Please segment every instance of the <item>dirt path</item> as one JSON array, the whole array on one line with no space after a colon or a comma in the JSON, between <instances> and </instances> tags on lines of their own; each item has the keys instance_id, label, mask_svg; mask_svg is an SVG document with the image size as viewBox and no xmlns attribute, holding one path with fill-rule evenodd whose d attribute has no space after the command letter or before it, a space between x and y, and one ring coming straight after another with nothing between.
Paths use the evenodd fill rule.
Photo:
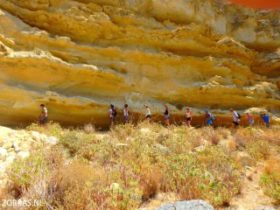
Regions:
<instances>
[{"instance_id":1,"label":"dirt path","mask_svg":"<svg viewBox=\"0 0 280 210\"><path fill-rule=\"evenodd\" d=\"M265 195L259 185L259 181L264 167L264 163L259 163L256 167L250 168L247 169L246 176L243 181L242 186L241 193L231 201L231 208L229 209L236 210L253 210L257 208L257 207L266 206L272 206L272 199Z\"/></svg>"}]
</instances>

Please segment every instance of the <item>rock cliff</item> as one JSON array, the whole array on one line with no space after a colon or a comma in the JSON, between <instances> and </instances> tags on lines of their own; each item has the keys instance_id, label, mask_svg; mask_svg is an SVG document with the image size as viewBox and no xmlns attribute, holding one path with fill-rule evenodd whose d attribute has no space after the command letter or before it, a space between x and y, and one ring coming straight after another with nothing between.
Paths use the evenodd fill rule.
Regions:
<instances>
[{"instance_id":1,"label":"rock cliff","mask_svg":"<svg viewBox=\"0 0 280 210\"><path fill-rule=\"evenodd\" d=\"M129 104L131 110L138 113L143 111L143 104L150 104L154 113L163 111L162 104L169 104L173 113L179 113L184 106L195 107L197 111L207 108L222 112L232 107L239 110L243 110L253 107L265 108L276 115L280 113L280 11L258 11L240 7L218 0L199 1L195 0L36 0L0 0L0 123L9 125L30 122L36 120L39 111L38 105L45 102L49 108L51 119L70 124L77 124L91 121L97 124L106 124L108 104L113 103L120 107L125 103Z\"/></svg>"}]
</instances>

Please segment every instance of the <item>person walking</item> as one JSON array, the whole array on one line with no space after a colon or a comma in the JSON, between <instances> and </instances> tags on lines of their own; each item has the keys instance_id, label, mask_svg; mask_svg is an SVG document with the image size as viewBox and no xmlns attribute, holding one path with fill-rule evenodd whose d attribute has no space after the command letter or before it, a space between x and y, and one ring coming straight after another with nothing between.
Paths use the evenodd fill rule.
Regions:
<instances>
[{"instance_id":1,"label":"person walking","mask_svg":"<svg viewBox=\"0 0 280 210\"><path fill-rule=\"evenodd\" d=\"M240 121L241 117L241 116L238 112L231 108L230 111L232 114L232 118L234 127L237 128L240 124L241 119Z\"/></svg>"},{"instance_id":2,"label":"person walking","mask_svg":"<svg viewBox=\"0 0 280 210\"><path fill-rule=\"evenodd\" d=\"M185 117L186 119L186 123L188 127L191 127L192 116L192 112L191 112L190 108L186 108Z\"/></svg>"},{"instance_id":3,"label":"person walking","mask_svg":"<svg viewBox=\"0 0 280 210\"><path fill-rule=\"evenodd\" d=\"M41 113L39 117L39 124L42 125L46 125L48 122L48 110L46 106L44 105L46 104L41 104L40 107L41 109Z\"/></svg>"},{"instance_id":4,"label":"person walking","mask_svg":"<svg viewBox=\"0 0 280 210\"><path fill-rule=\"evenodd\" d=\"M205 117L206 125L209 126L213 126L213 125L215 118L213 114L208 110L205 110Z\"/></svg>"},{"instance_id":5,"label":"person walking","mask_svg":"<svg viewBox=\"0 0 280 210\"><path fill-rule=\"evenodd\" d=\"M255 121L254 122L254 118L252 114L248 112L249 113L246 113L247 118L249 126L253 126Z\"/></svg>"},{"instance_id":6,"label":"person walking","mask_svg":"<svg viewBox=\"0 0 280 210\"><path fill-rule=\"evenodd\" d=\"M128 104L125 104L123 109L124 121L126 123L130 122L129 121L129 113Z\"/></svg>"},{"instance_id":7,"label":"person walking","mask_svg":"<svg viewBox=\"0 0 280 210\"><path fill-rule=\"evenodd\" d=\"M150 109L148 105L145 105L146 112L145 117L146 120L150 121L152 117L152 114Z\"/></svg>"},{"instance_id":8,"label":"person walking","mask_svg":"<svg viewBox=\"0 0 280 210\"><path fill-rule=\"evenodd\" d=\"M261 117L266 127L269 128L270 126L270 117L268 113L263 113L262 112Z\"/></svg>"},{"instance_id":9,"label":"person walking","mask_svg":"<svg viewBox=\"0 0 280 210\"><path fill-rule=\"evenodd\" d=\"M167 105L165 105L164 117L165 123L168 127L170 124L170 114L169 109Z\"/></svg>"},{"instance_id":10,"label":"person walking","mask_svg":"<svg viewBox=\"0 0 280 210\"><path fill-rule=\"evenodd\" d=\"M112 104L111 103L109 110L110 125L111 127L114 126L116 117L117 116L117 112L115 106Z\"/></svg>"}]
</instances>

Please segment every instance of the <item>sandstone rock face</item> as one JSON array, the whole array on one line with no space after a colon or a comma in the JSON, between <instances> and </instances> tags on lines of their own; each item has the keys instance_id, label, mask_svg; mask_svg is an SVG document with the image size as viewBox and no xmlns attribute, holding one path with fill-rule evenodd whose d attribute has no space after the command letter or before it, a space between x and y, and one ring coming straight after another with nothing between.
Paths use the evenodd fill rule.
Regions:
<instances>
[{"instance_id":1,"label":"sandstone rock face","mask_svg":"<svg viewBox=\"0 0 280 210\"><path fill-rule=\"evenodd\" d=\"M100 125L108 123L107 116L108 104L113 103L119 108L128 103L132 112L143 112L143 104L150 104L154 113L162 113L162 104L168 104L174 113L180 112L183 106L197 107L197 111L207 108L223 111L231 107L242 110L252 107L268 108L273 114L279 114L280 106L279 82L280 58L280 11L255 11L230 5L222 1L172 0L40 0L32 1L22 0L0 1L0 123L15 125L35 121L39 112L38 105L43 102L49 107L50 119L64 123L75 124L91 122Z\"/></svg>"}]
</instances>

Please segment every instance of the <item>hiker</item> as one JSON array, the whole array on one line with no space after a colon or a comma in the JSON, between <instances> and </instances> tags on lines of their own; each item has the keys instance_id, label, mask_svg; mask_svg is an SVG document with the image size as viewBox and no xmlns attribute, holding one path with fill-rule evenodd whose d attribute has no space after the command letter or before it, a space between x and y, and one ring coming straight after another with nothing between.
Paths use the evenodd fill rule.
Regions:
<instances>
[{"instance_id":1,"label":"hiker","mask_svg":"<svg viewBox=\"0 0 280 210\"><path fill-rule=\"evenodd\" d=\"M262 112L261 117L267 128L271 127L270 126L270 117L268 113L263 113Z\"/></svg>"},{"instance_id":2,"label":"hiker","mask_svg":"<svg viewBox=\"0 0 280 210\"><path fill-rule=\"evenodd\" d=\"M48 110L46 106L44 105L46 104L41 104L40 107L41 109L41 113L39 117L39 124L42 125L46 125L48 122Z\"/></svg>"},{"instance_id":3,"label":"hiker","mask_svg":"<svg viewBox=\"0 0 280 210\"><path fill-rule=\"evenodd\" d=\"M205 115L206 125L209 126L213 126L213 124L215 119L214 115L210 112L211 111L205 110Z\"/></svg>"},{"instance_id":4,"label":"hiker","mask_svg":"<svg viewBox=\"0 0 280 210\"><path fill-rule=\"evenodd\" d=\"M240 124L241 115L236 111L235 110L231 108L230 111L232 114L233 124L235 128L239 126Z\"/></svg>"},{"instance_id":5,"label":"hiker","mask_svg":"<svg viewBox=\"0 0 280 210\"><path fill-rule=\"evenodd\" d=\"M248 112L247 114L246 114L249 126L253 126L254 124L254 118L252 114Z\"/></svg>"},{"instance_id":6,"label":"hiker","mask_svg":"<svg viewBox=\"0 0 280 210\"><path fill-rule=\"evenodd\" d=\"M168 127L170 124L170 115L169 110L167 105L165 105L164 117L165 123Z\"/></svg>"},{"instance_id":7,"label":"hiker","mask_svg":"<svg viewBox=\"0 0 280 210\"><path fill-rule=\"evenodd\" d=\"M192 116L192 112L191 112L190 108L186 108L186 114L185 112L186 122L188 127L191 127Z\"/></svg>"},{"instance_id":8,"label":"hiker","mask_svg":"<svg viewBox=\"0 0 280 210\"><path fill-rule=\"evenodd\" d=\"M149 107L150 106L145 105L146 110L145 119L149 121L150 121L152 116L151 111Z\"/></svg>"},{"instance_id":9,"label":"hiker","mask_svg":"<svg viewBox=\"0 0 280 210\"><path fill-rule=\"evenodd\" d=\"M125 104L124 107L123 112L124 118L124 122L127 123L129 122L129 115L128 104Z\"/></svg>"},{"instance_id":10,"label":"hiker","mask_svg":"<svg viewBox=\"0 0 280 210\"><path fill-rule=\"evenodd\" d=\"M117 112L115 106L112 104L111 103L109 110L110 125L113 126L114 125L116 116L117 116Z\"/></svg>"}]
</instances>

